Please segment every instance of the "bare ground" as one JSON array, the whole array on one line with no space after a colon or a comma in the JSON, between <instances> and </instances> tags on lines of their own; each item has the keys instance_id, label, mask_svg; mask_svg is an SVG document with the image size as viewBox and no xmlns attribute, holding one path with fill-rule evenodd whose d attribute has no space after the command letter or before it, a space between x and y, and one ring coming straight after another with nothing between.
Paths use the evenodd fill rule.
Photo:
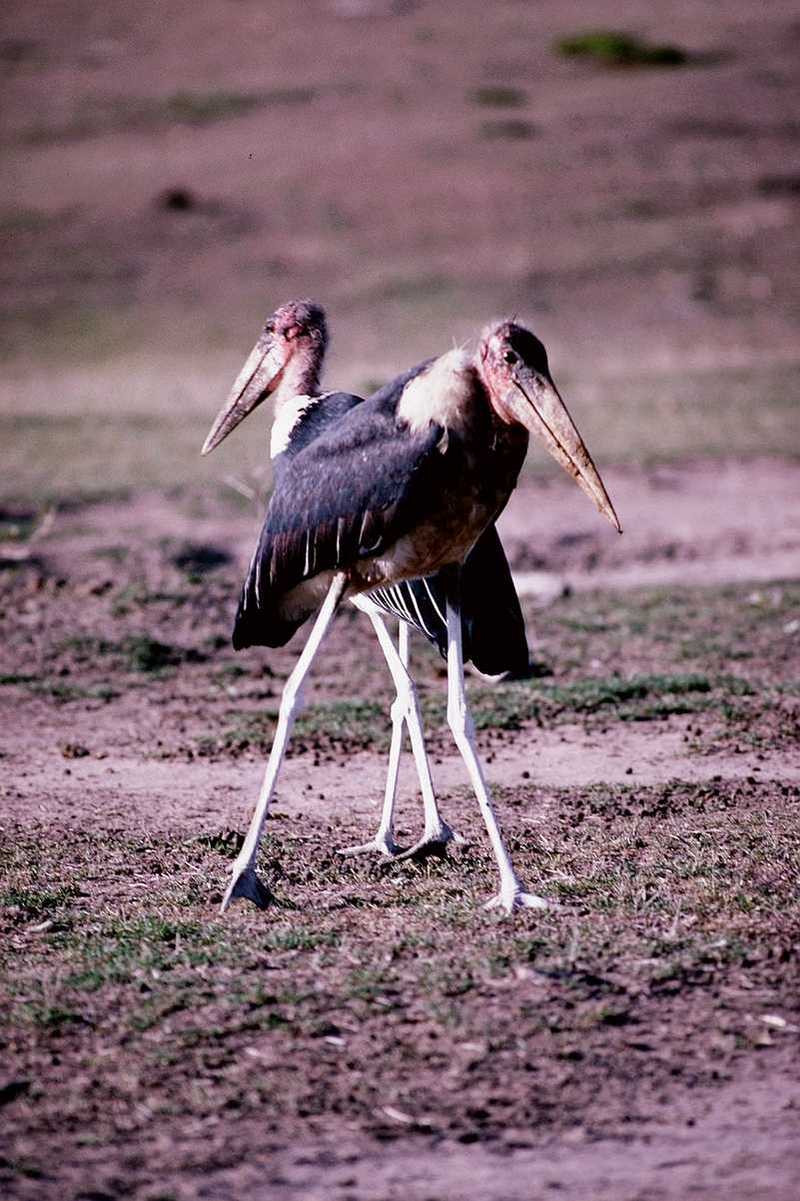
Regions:
<instances>
[{"instance_id":1,"label":"bare ground","mask_svg":"<svg viewBox=\"0 0 800 1201\"><path fill-rule=\"evenodd\" d=\"M314 0L308 22L289 1L21 4L3 6L0 339L0 959L0 1192L25 1201L183 1198L516 1199L795 1201L798 1154L798 688L800 489L798 485L797 16L793 3L483 2L450 6L391 0ZM381 797L390 692L360 616L342 613L327 647L282 780L262 860L278 900L267 914L216 910L270 743L280 688L299 648L234 657L227 643L232 605L262 512L265 436L258 422L200 465L196 450L265 312L290 296L311 294L329 306L335 337L329 381L363 391L501 313L517 313L546 339L556 376L606 477L627 531L621 540L600 526L583 497L536 460L503 520L539 670L530 682L469 687L499 811L525 881L552 900L551 910L500 923L479 908L494 886L492 863L444 723L442 663L423 647L413 651L442 808L465 840L445 859L388 871L334 854L372 829ZM674 43L687 57L678 69L618 67L563 56L559 38L621 26L650 44ZM414 779L403 769L400 832L411 841L420 826Z\"/></svg>"},{"instance_id":2,"label":"bare ground","mask_svg":"<svg viewBox=\"0 0 800 1201\"><path fill-rule=\"evenodd\" d=\"M527 601L541 675L525 684L470 685L492 784L524 879L554 901L550 912L498 923L479 910L492 888L492 863L443 724L441 663L424 647L415 652L442 807L466 841L443 862L379 873L376 865L340 860L334 848L362 839L375 821L381 793L389 691L360 616L343 613L332 634L276 800L263 866L279 900L266 916L240 908L216 918L225 873L256 789L282 682L297 650L235 658L225 646L231 603L254 518L232 506L181 494L69 506L32 542L12 538L3 583L3 885L7 1005L4 1038L4 1192L14 1197L432 1197L715 1198L792 1197L798 1148L797 989L798 587L788 579L739 583L735 559L745 537L754 557L793 553L797 527L777 527L772 514L796 504L792 465L769 461L618 474L612 481L636 523L632 539L595 539L558 485L529 481L505 520L516 567L531 567L524 520L542 525L535 570L570 586ZM702 504L710 471L731 491L747 483L752 502L744 515ZM411 838L419 823L409 770L402 778L401 834ZM704 588L679 586L673 572L703 557ZM669 551L647 555L660 544L666 502L674 515ZM660 559L669 571L655 587L649 572ZM632 587L607 591L605 572ZM704 509L702 527L680 518Z\"/></svg>"}]
</instances>

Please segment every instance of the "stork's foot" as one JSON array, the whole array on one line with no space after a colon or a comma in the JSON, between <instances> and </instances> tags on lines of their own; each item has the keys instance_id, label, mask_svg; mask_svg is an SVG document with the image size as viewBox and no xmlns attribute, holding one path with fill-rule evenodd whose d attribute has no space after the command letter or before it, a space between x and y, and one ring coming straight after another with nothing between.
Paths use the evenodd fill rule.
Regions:
<instances>
[{"instance_id":1,"label":"stork's foot","mask_svg":"<svg viewBox=\"0 0 800 1201\"><path fill-rule=\"evenodd\" d=\"M220 913L224 913L233 899L240 897L249 900L260 909L266 909L273 899L272 895L267 888L258 877L252 866L248 865L241 869L234 865L232 878L223 898L220 908Z\"/></svg>"},{"instance_id":2,"label":"stork's foot","mask_svg":"<svg viewBox=\"0 0 800 1201\"><path fill-rule=\"evenodd\" d=\"M337 853L345 857L351 857L366 854L378 854L385 858L395 858L402 850L390 834L385 834L378 833L373 839L366 843L338 849Z\"/></svg>"},{"instance_id":3,"label":"stork's foot","mask_svg":"<svg viewBox=\"0 0 800 1201\"><path fill-rule=\"evenodd\" d=\"M424 832L422 838L412 846L395 854L392 859L392 863L413 860L421 863L431 857L442 858L446 855L448 844L452 842L457 844L463 842L462 838L452 830L446 822L441 821L439 825L433 830Z\"/></svg>"},{"instance_id":4,"label":"stork's foot","mask_svg":"<svg viewBox=\"0 0 800 1201\"><path fill-rule=\"evenodd\" d=\"M501 891L484 904L484 908L488 910L495 909L500 909L507 915L518 909L528 908L542 910L549 908L547 900L535 894L528 893L522 889L521 885L516 882L513 886L501 887Z\"/></svg>"}]
</instances>

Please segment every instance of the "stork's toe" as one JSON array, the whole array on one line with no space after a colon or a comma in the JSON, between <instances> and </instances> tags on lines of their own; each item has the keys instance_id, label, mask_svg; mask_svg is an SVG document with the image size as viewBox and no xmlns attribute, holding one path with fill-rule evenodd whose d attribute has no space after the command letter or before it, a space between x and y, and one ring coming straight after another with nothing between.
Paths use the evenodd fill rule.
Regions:
<instances>
[{"instance_id":1,"label":"stork's toe","mask_svg":"<svg viewBox=\"0 0 800 1201\"><path fill-rule=\"evenodd\" d=\"M379 834L368 842L348 847L337 849L337 853L344 857L352 857L369 854L378 854L386 858L393 858L399 854L401 849L391 836Z\"/></svg>"},{"instance_id":2,"label":"stork's toe","mask_svg":"<svg viewBox=\"0 0 800 1201\"><path fill-rule=\"evenodd\" d=\"M495 909L501 909L507 915L518 909L528 908L542 910L550 907L547 900L535 894L526 892L520 886L513 889L502 890L484 904L484 908L488 910Z\"/></svg>"},{"instance_id":3,"label":"stork's toe","mask_svg":"<svg viewBox=\"0 0 800 1201\"><path fill-rule=\"evenodd\" d=\"M454 832L446 822L441 821L438 827L429 831L425 831L419 841L410 847L393 855L392 863L410 860L421 862L431 857L442 858L446 855L448 844L453 843L463 843L463 838Z\"/></svg>"}]
</instances>

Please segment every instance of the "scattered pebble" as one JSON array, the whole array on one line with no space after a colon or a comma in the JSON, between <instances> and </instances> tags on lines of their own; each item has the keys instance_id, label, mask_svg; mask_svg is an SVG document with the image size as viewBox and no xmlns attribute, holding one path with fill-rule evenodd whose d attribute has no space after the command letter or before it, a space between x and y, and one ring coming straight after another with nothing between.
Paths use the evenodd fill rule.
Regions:
<instances>
[{"instance_id":1,"label":"scattered pebble","mask_svg":"<svg viewBox=\"0 0 800 1201\"><path fill-rule=\"evenodd\" d=\"M89 756L91 753L89 749L81 744L77 743L68 742L61 745L60 750L63 757L67 759L76 759Z\"/></svg>"}]
</instances>

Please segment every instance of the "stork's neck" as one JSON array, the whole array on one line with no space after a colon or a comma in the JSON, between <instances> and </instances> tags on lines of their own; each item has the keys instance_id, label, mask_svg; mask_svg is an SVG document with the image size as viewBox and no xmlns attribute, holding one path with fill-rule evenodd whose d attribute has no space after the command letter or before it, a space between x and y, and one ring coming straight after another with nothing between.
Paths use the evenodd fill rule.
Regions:
<instances>
[{"instance_id":1,"label":"stork's neck","mask_svg":"<svg viewBox=\"0 0 800 1201\"><path fill-rule=\"evenodd\" d=\"M289 448L293 433L306 412L316 404L320 394L320 377L324 354L324 346L318 349L307 348L291 357L287 363L274 396L274 416L270 438L270 457L273 459L282 454Z\"/></svg>"},{"instance_id":2,"label":"stork's neck","mask_svg":"<svg viewBox=\"0 0 800 1201\"><path fill-rule=\"evenodd\" d=\"M275 395L275 408L276 414L286 402L299 395L313 397L319 395L320 378L325 348L316 349L310 348L295 353L289 360L284 369L280 385Z\"/></svg>"}]
</instances>

